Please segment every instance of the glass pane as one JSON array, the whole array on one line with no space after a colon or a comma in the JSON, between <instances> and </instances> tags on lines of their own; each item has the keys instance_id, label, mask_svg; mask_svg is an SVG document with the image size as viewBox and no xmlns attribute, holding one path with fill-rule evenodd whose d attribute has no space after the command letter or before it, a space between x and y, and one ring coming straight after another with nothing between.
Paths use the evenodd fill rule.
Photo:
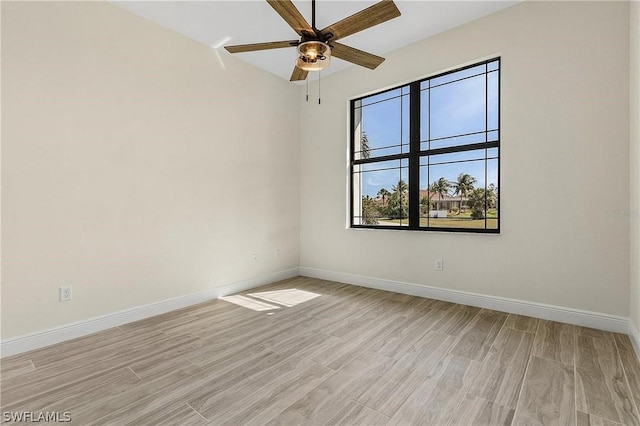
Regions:
<instances>
[{"instance_id":1,"label":"glass pane","mask_svg":"<svg viewBox=\"0 0 640 426\"><path fill-rule=\"evenodd\" d=\"M476 132L485 131L485 111L486 107L485 98L485 74L467 79L430 89L430 109L429 113L430 127L430 135L433 139Z\"/></svg>"},{"instance_id":2,"label":"glass pane","mask_svg":"<svg viewBox=\"0 0 640 426\"><path fill-rule=\"evenodd\" d=\"M498 159L487 160L487 209L486 213L487 227L489 229L497 229L499 216L498 195L499 190L498 183Z\"/></svg>"},{"instance_id":3,"label":"glass pane","mask_svg":"<svg viewBox=\"0 0 640 426\"><path fill-rule=\"evenodd\" d=\"M431 140L430 143L425 141L421 142L421 150L435 149L456 146L479 143L484 143L486 136L486 132L480 132L467 135L443 138L439 139Z\"/></svg>"},{"instance_id":4,"label":"glass pane","mask_svg":"<svg viewBox=\"0 0 640 426\"><path fill-rule=\"evenodd\" d=\"M487 122L488 130L497 129L498 127L498 102L499 92L498 85L499 71L488 73L487 78Z\"/></svg>"},{"instance_id":5,"label":"glass pane","mask_svg":"<svg viewBox=\"0 0 640 426\"><path fill-rule=\"evenodd\" d=\"M354 201L354 224L358 225L399 226L408 226L408 159L370 163L354 166L353 187Z\"/></svg>"},{"instance_id":6,"label":"glass pane","mask_svg":"<svg viewBox=\"0 0 640 426\"><path fill-rule=\"evenodd\" d=\"M354 140L355 144L354 155L355 160L405 153L409 151L409 93L401 95L403 89L398 89L393 91L363 99L361 107L354 110L354 119L355 123L354 134ZM376 102L371 102L371 98L377 98Z\"/></svg>"},{"instance_id":7,"label":"glass pane","mask_svg":"<svg viewBox=\"0 0 640 426\"><path fill-rule=\"evenodd\" d=\"M420 91L420 109L421 113L420 128L420 132L421 150L426 150L430 149L429 144L430 135L429 134L429 117L427 112L429 107L429 99L430 93L428 90Z\"/></svg>"},{"instance_id":8,"label":"glass pane","mask_svg":"<svg viewBox=\"0 0 640 426\"><path fill-rule=\"evenodd\" d=\"M439 198L439 194L432 192L437 189L437 185L431 186L430 183L429 167L425 166L428 164L428 157L423 157L419 160L421 165L420 170L419 199L420 197L420 226L424 227L428 226L428 219L431 215L436 214L436 210L442 207L438 204ZM446 187L446 181L443 185ZM442 190L446 192L446 189Z\"/></svg>"},{"instance_id":9,"label":"glass pane","mask_svg":"<svg viewBox=\"0 0 640 426\"><path fill-rule=\"evenodd\" d=\"M401 123L402 129L401 133L402 147L402 152L404 153L409 152L409 121L410 99L408 92L407 94L403 96L401 100L402 104L402 112Z\"/></svg>"},{"instance_id":10,"label":"glass pane","mask_svg":"<svg viewBox=\"0 0 640 426\"><path fill-rule=\"evenodd\" d=\"M480 229L485 228L484 208L485 190L485 159L453 163L429 164L425 161L421 161L420 173L421 179L421 198L428 197L422 202L429 208L421 210L420 226L438 228L449 228Z\"/></svg>"},{"instance_id":11,"label":"glass pane","mask_svg":"<svg viewBox=\"0 0 640 426\"><path fill-rule=\"evenodd\" d=\"M402 93L400 88L369 96L365 98L361 99L361 105L364 106L369 105L390 99L399 97Z\"/></svg>"},{"instance_id":12,"label":"glass pane","mask_svg":"<svg viewBox=\"0 0 640 426\"><path fill-rule=\"evenodd\" d=\"M484 74L486 68L485 63L474 67L459 71L451 73L435 78L431 79L431 87L437 86L443 84L477 75Z\"/></svg>"},{"instance_id":13,"label":"glass pane","mask_svg":"<svg viewBox=\"0 0 640 426\"><path fill-rule=\"evenodd\" d=\"M449 163L453 163L472 160L484 160L486 153L485 148L480 150L464 151L451 153L447 154L435 155L430 156L428 161L430 165L433 165ZM422 165L426 165L427 157L421 157L420 164Z\"/></svg>"}]
</instances>

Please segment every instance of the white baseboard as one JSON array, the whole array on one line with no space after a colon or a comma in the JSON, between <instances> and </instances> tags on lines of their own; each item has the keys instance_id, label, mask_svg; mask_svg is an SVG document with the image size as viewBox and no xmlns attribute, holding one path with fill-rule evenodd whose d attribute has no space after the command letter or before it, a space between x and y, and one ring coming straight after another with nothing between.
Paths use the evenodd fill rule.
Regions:
<instances>
[{"instance_id":1,"label":"white baseboard","mask_svg":"<svg viewBox=\"0 0 640 426\"><path fill-rule=\"evenodd\" d=\"M544 319L620 333L629 333L629 318L588 311L492 296L402 282L388 280L306 267L299 267L300 275L305 276L399 293L429 298L462 304ZM635 343L639 343L637 337Z\"/></svg>"},{"instance_id":2,"label":"white baseboard","mask_svg":"<svg viewBox=\"0 0 640 426\"><path fill-rule=\"evenodd\" d=\"M640 361L640 333L633 323L633 321L629 320L629 325L628 332L629 336L634 348L639 361Z\"/></svg>"},{"instance_id":3,"label":"white baseboard","mask_svg":"<svg viewBox=\"0 0 640 426\"><path fill-rule=\"evenodd\" d=\"M0 341L0 358L40 348L167 312L285 279L292 278L299 275L417 296L523 315L621 333L629 334L637 355L640 360L640 334L634 325L628 318L569 308L472 293L429 286L362 276L307 267L301 267L281 271L258 278L233 283L202 292L185 295L69 324Z\"/></svg>"},{"instance_id":4,"label":"white baseboard","mask_svg":"<svg viewBox=\"0 0 640 426\"><path fill-rule=\"evenodd\" d=\"M135 321L154 316L221 297L289 278L299 276L298 268L293 268L257 278L233 283L205 291L186 295L112 313L41 331L3 340L0 344L0 358L36 349L104 330Z\"/></svg>"}]
</instances>

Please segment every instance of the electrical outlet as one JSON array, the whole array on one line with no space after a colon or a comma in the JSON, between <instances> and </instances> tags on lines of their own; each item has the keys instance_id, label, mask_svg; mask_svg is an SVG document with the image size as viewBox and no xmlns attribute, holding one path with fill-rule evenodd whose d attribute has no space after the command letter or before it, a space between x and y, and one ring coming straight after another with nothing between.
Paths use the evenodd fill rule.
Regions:
<instances>
[{"instance_id":1,"label":"electrical outlet","mask_svg":"<svg viewBox=\"0 0 640 426\"><path fill-rule=\"evenodd\" d=\"M442 271L443 269L443 261L442 259L439 259L435 260L435 270L438 271Z\"/></svg>"},{"instance_id":2,"label":"electrical outlet","mask_svg":"<svg viewBox=\"0 0 640 426\"><path fill-rule=\"evenodd\" d=\"M258 261L258 253L253 253L252 256L253 261Z\"/></svg>"},{"instance_id":3,"label":"electrical outlet","mask_svg":"<svg viewBox=\"0 0 640 426\"><path fill-rule=\"evenodd\" d=\"M59 290L59 301L62 302L68 301L72 300L72 288L71 286L67 286L65 287L60 287Z\"/></svg>"},{"instance_id":4,"label":"electrical outlet","mask_svg":"<svg viewBox=\"0 0 640 426\"><path fill-rule=\"evenodd\" d=\"M275 260L278 260L280 257L281 251L278 249L275 250L275 254L274 256Z\"/></svg>"}]
</instances>

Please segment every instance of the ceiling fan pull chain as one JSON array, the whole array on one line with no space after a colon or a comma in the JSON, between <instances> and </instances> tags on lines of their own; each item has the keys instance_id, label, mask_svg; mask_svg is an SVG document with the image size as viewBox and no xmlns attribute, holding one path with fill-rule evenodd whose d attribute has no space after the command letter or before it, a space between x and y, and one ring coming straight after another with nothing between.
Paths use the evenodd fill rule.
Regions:
<instances>
[{"instance_id":1,"label":"ceiling fan pull chain","mask_svg":"<svg viewBox=\"0 0 640 426\"><path fill-rule=\"evenodd\" d=\"M318 71L318 103L320 106L321 102L321 71Z\"/></svg>"},{"instance_id":2,"label":"ceiling fan pull chain","mask_svg":"<svg viewBox=\"0 0 640 426\"><path fill-rule=\"evenodd\" d=\"M309 100L309 81L308 77L305 79L306 83L306 102L310 101Z\"/></svg>"}]
</instances>

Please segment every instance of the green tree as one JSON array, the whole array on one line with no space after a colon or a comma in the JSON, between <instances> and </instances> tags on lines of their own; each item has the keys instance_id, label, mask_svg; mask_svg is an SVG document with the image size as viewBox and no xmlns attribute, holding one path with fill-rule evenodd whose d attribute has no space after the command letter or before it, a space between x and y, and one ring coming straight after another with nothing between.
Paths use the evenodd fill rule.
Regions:
<instances>
[{"instance_id":1,"label":"green tree","mask_svg":"<svg viewBox=\"0 0 640 426\"><path fill-rule=\"evenodd\" d=\"M425 196L421 197L420 202L420 207L421 215L423 216L427 215L429 209L433 207L433 202L429 198L429 197L425 195Z\"/></svg>"},{"instance_id":2,"label":"green tree","mask_svg":"<svg viewBox=\"0 0 640 426\"><path fill-rule=\"evenodd\" d=\"M373 199L367 195L362 198L362 206L363 224L368 225L373 225L378 224L378 220L380 216L380 212L378 208L377 204L374 199Z\"/></svg>"},{"instance_id":3,"label":"green tree","mask_svg":"<svg viewBox=\"0 0 640 426\"><path fill-rule=\"evenodd\" d=\"M407 184L402 180L400 180L397 185L392 186L392 194L388 196L388 201L385 212L388 217L392 219L403 219L408 217L408 198L407 194L408 188Z\"/></svg>"},{"instance_id":4,"label":"green tree","mask_svg":"<svg viewBox=\"0 0 640 426\"><path fill-rule=\"evenodd\" d=\"M367 134L363 131L361 134L361 155L363 159L367 159L370 158L371 152Z\"/></svg>"},{"instance_id":5,"label":"green tree","mask_svg":"<svg viewBox=\"0 0 640 426\"><path fill-rule=\"evenodd\" d=\"M438 210L442 210L441 208L441 204L443 196L448 193L451 187L451 183L442 177L436 181L431 184L430 191L439 195Z\"/></svg>"},{"instance_id":6,"label":"green tree","mask_svg":"<svg viewBox=\"0 0 640 426\"><path fill-rule=\"evenodd\" d=\"M392 192L393 190L395 194L396 193L406 194L408 190L408 185L402 180L400 180L397 185L392 186Z\"/></svg>"},{"instance_id":7,"label":"green tree","mask_svg":"<svg viewBox=\"0 0 640 426\"><path fill-rule=\"evenodd\" d=\"M388 196L392 194L387 190L384 188L383 188L378 191L377 195L382 198L382 203L384 207L385 203L385 202Z\"/></svg>"},{"instance_id":8,"label":"green tree","mask_svg":"<svg viewBox=\"0 0 640 426\"><path fill-rule=\"evenodd\" d=\"M496 185L492 183L488 186L486 195L487 199L487 208L491 208L493 209L497 208L497 201L498 197Z\"/></svg>"},{"instance_id":9,"label":"green tree","mask_svg":"<svg viewBox=\"0 0 640 426\"><path fill-rule=\"evenodd\" d=\"M475 178L470 175L466 173L460 173L456 181L457 182L453 182L453 186L455 189L454 195L458 195L461 197L460 206L458 213L459 215L462 209L463 200L467 198L469 193L474 189L475 182L477 182Z\"/></svg>"},{"instance_id":10,"label":"green tree","mask_svg":"<svg viewBox=\"0 0 640 426\"><path fill-rule=\"evenodd\" d=\"M484 218L486 214L487 204L487 191L483 188L477 188L470 191L467 203L471 210L471 217L475 219L480 219Z\"/></svg>"}]
</instances>

